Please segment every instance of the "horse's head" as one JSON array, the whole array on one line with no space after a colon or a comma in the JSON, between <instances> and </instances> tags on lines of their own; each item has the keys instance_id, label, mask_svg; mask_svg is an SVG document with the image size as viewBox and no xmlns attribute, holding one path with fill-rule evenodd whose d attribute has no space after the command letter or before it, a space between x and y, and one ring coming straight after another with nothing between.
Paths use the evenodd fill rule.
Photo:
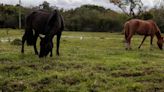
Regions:
<instances>
[{"instance_id":1,"label":"horse's head","mask_svg":"<svg viewBox=\"0 0 164 92\"><path fill-rule=\"evenodd\" d=\"M164 39L162 36L159 40L158 38L157 44L160 50L161 49L162 51L163 47Z\"/></svg>"},{"instance_id":2,"label":"horse's head","mask_svg":"<svg viewBox=\"0 0 164 92\"><path fill-rule=\"evenodd\" d=\"M50 52L51 52L53 47L53 43L52 40L48 40L46 37L42 37L40 36L41 39L40 44L40 52L39 57L46 57L49 53Z\"/></svg>"}]
</instances>

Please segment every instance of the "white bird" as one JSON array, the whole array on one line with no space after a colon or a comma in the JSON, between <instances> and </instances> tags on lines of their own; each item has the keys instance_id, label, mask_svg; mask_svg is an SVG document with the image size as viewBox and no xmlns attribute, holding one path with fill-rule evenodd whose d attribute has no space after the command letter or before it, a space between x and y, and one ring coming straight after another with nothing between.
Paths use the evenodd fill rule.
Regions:
<instances>
[{"instance_id":1,"label":"white bird","mask_svg":"<svg viewBox=\"0 0 164 92\"><path fill-rule=\"evenodd\" d=\"M81 36L80 39L81 40L84 38Z\"/></svg>"}]
</instances>

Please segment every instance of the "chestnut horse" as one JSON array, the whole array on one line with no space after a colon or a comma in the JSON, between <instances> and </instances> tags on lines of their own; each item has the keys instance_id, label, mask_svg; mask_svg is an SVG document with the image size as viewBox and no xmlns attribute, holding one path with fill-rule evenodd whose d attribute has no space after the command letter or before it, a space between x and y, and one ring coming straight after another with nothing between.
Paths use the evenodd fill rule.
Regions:
<instances>
[{"instance_id":1,"label":"chestnut horse","mask_svg":"<svg viewBox=\"0 0 164 92\"><path fill-rule=\"evenodd\" d=\"M136 19L132 19L128 21L124 24L124 31L126 43L126 48L127 50L132 48L131 47L130 45L132 36L136 33L140 35L144 35L144 37L141 43L138 48L140 48L143 43L148 35L149 37L150 35L150 45L152 48L153 39L155 35L156 35L158 42L157 40L157 44L160 50L161 49L162 51L163 43L164 41L162 36L161 35L160 29L158 27L156 23L152 20L144 20Z\"/></svg>"}]
</instances>

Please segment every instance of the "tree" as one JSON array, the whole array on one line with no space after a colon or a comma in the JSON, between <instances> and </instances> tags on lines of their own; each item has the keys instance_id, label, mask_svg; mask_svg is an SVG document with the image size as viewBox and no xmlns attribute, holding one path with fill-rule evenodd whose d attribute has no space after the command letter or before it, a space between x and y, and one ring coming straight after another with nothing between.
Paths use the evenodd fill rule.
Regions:
<instances>
[{"instance_id":1,"label":"tree","mask_svg":"<svg viewBox=\"0 0 164 92\"><path fill-rule=\"evenodd\" d=\"M154 15L154 19L156 22L162 33L163 31L164 33L164 7L162 7L155 9L155 8L151 10Z\"/></svg>"},{"instance_id":2,"label":"tree","mask_svg":"<svg viewBox=\"0 0 164 92\"><path fill-rule=\"evenodd\" d=\"M89 31L93 32L98 31L100 32L105 31L111 32L112 31L120 31L122 29L122 25L121 25L127 18L123 17L126 15L118 13L109 9L106 9L100 6L92 5L84 5L75 9L69 10L63 12L63 16L65 21L65 26L66 30L72 31Z\"/></svg>"},{"instance_id":3,"label":"tree","mask_svg":"<svg viewBox=\"0 0 164 92\"><path fill-rule=\"evenodd\" d=\"M51 5L46 1L45 1L40 5L39 5L41 9L47 10L50 11L53 9L49 6Z\"/></svg>"},{"instance_id":4,"label":"tree","mask_svg":"<svg viewBox=\"0 0 164 92\"><path fill-rule=\"evenodd\" d=\"M109 0L110 2L116 5L127 15L131 17L136 17L140 16L143 12L144 11L143 4L141 0Z\"/></svg>"}]
</instances>

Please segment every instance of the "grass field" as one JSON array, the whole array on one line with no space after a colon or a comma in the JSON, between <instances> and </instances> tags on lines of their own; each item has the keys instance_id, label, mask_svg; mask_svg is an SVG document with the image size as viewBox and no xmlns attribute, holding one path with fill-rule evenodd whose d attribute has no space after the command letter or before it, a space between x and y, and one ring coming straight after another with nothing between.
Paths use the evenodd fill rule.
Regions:
<instances>
[{"instance_id":1,"label":"grass field","mask_svg":"<svg viewBox=\"0 0 164 92\"><path fill-rule=\"evenodd\" d=\"M31 92L35 91L38 92L42 91L49 92L164 92L164 51L159 50L156 44L156 37L154 40L154 45L153 50L150 50L149 42L150 38L147 38L140 50L136 49L144 37L139 36L134 36L132 40L132 50L126 52L124 45L124 36L120 33L110 33L74 32L63 32L61 42L60 55L59 57L55 56L56 45L53 50L54 56L40 59L35 55L32 47L25 46L25 54L20 54L21 46L12 45L8 42L0 42L0 88L2 92L11 92L18 91ZM1 39L10 37L15 38L21 38L23 31L17 30L9 30L8 36L5 29L0 29L0 37ZM38 43L38 51L39 49L39 41Z\"/></svg>"}]
</instances>

